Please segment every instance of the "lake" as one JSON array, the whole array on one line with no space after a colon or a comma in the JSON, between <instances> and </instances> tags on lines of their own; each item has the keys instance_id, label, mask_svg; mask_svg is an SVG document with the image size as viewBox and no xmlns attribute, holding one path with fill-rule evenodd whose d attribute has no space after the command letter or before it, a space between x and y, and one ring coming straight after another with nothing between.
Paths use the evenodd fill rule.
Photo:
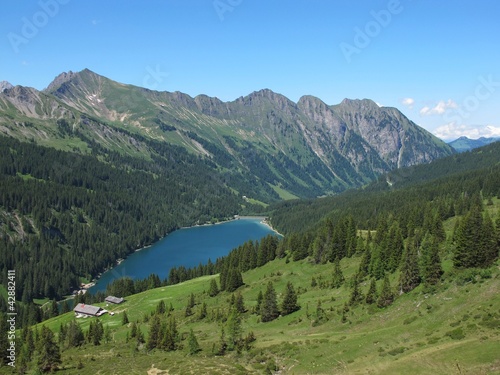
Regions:
<instances>
[{"instance_id":1,"label":"lake","mask_svg":"<svg viewBox=\"0 0 500 375\"><path fill-rule=\"evenodd\" d=\"M216 258L227 255L233 249L241 245L248 240L258 240L270 234L276 234L271 228L261 222L263 218L243 218L215 225L200 226L189 228L184 228L173 232L148 248L144 248L130 255L122 262L112 269L104 273L94 286L89 289L90 293L94 294L99 291L105 291L108 284L120 277L129 277L133 279L144 279L153 273L158 275L162 280L167 277L172 267L184 266L188 268L196 266L200 263L206 264L210 258L214 263Z\"/></svg>"}]
</instances>

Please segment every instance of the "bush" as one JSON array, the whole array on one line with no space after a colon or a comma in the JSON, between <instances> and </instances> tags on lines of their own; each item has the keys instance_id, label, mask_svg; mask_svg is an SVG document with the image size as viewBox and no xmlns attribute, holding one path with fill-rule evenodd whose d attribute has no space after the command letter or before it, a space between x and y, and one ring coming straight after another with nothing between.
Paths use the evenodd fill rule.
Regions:
<instances>
[{"instance_id":1,"label":"bush","mask_svg":"<svg viewBox=\"0 0 500 375\"><path fill-rule=\"evenodd\" d=\"M462 328L457 328L457 329L450 331L445 334L445 336L447 336L454 340L460 340L466 337L465 336L465 335Z\"/></svg>"}]
</instances>

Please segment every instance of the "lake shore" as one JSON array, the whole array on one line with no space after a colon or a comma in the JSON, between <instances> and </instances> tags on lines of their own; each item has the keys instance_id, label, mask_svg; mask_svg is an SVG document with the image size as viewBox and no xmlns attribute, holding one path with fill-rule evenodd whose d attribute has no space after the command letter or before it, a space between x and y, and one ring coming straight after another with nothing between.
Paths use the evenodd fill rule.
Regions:
<instances>
[{"instance_id":1,"label":"lake shore","mask_svg":"<svg viewBox=\"0 0 500 375\"><path fill-rule=\"evenodd\" d=\"M236 216L235 217L227 220L219 221L215 223L196 224L191 226L181 227L172 231L168 233L164 236L154 243L135 249L130 255L152 247L158 242L175 232L182 229L190 229L199 227L212 226L222 224L226 224L240 220L258 220L260 225L261 224L279 236L284 236L273 228L268 221L268 217L264 216ZM84 288L81 288L86 291L96 285L101 278L101 277L105 272L110 271L121 264L124 260L128 258L128 256L124 259L118 259L112 267L108 268L101 273L96 277Z\"/></svg>"}]
</instances>

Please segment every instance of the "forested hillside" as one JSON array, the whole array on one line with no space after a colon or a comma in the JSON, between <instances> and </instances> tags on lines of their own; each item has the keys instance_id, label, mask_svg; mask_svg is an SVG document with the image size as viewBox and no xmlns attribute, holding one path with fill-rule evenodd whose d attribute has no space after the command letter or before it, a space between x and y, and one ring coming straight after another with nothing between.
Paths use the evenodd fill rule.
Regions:
<instances>
[{"instance_id":1,"label":"forested hillside","mask_svg":"<svg viewBox=\"0 0 500 375\"><path fill-rule=\"evenodd\" d=\"M384 213L399 216L405 223L416 215L422 222L425 206L422 202L431 202L447 215L462 214L468 200L474 195L485 197L492 197L500 195L500 143L495 143L473 151L444 158L429 164L400 169L381 176L377 181L361 189L349 191L337 196L313 200L289 201L276 204L271 215L272 224L282 233L304 232L317 226L320 221L329 218L335 220L347 214L353 215L364 230L376 227L375 217Z\"/></svg>"},{"instance_id":2,"label":"forested hillside","mask_svg":"<svg viewBox=\"0 0 500 375\"><path fill-rule=\"evenodd\" d=\"M214 220L228 218L241 211L241 200L228 189L218 176L211 173L207 161L201 160L178 147L149 142L156 155L148 161L106 151L106 161L102 161L104 151L95 146L94 154L86 156L20 142L12 138L0 137L0 268L3 279L9 269L17 269L17 299L27 302L36 297L60 298L79 285L81 280L90 280L103 270L136 249L152 243L176 228Z\"/></svg>"}]
</instances>

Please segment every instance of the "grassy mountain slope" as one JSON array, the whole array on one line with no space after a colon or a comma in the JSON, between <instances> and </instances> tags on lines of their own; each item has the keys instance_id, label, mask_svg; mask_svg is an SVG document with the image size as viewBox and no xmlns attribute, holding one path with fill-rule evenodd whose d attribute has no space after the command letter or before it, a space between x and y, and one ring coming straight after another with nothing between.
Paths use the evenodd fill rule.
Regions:
<instances>
[{"instance_id":1,"label":"grassy mountain slope","mask_svg":"<svg viewBox=\"0 0 500 375\"><path fill-rule=\"evenodd\" d=\"M400 296L393 305L385 309L364 305L350 309L346 316L347 320L342 322L342 309L349 296L349 289L346 285L338 289L322 289L310 286L313 275L318 281L331 279L332 265L311 265L306 261L287 263L283 260L276 260L260 268L244 274L245 287L240 289L249 312L255 304L259 290L264 290L269 281L273 282L280 301L287 282L291 281L299 292L300 311L268 323L259 323L256 314L244 313L243 333L253 331L257 339L251 350L240 355L235 353L220 357L212 355L212 346L218 342L221 324L208 319L197 321L196 316L204 300L208 305L209 316L217 309L227 310L230 294L224 293L212 298L207 296L210 277L204 277L173 286L156 289L128 297L125 304L109 308L117 313L113 316L106 315L100 320L112 330L112 342L97 347L87 344L83 349L71 349L63 353L64 369L61 374L142 374L149 370L169 374L199 373L222 374L247 374L262 373L269 364L275 363L283 374L426 374L430 373L495 374L500 373L500 364L497 353L500 342L500 300L497 292L500 285L500 275L496 266L471 283L449 279L435 293L424 293L420 287L408 294ZM142 321L161 300L172 303L181 334L185 336L193 328L203 351L193 356L188 355L186 340L182 341L186 347L179 352L154 351L146 355L140 346L137 350L134 340L125 343L131 325L121 326L122 314L126 311L130 321L138 321L140 329L146 334L150 326ZM353 276L360 259L343 259L341 266L347 279ZM193 292L198 302L193 317L185 318L183 314L188 297ZM57 332L60 324L75 318L71 312L43 323ZM317 310L319 300L326 319L317 323ZM78 323L86 330L91 319L78 319ZM84 363L83 369L76 369L79 360ZM445 260L443 266L449 271L449 261ZM362 292L366 292L368 285L362 284Z\"/></svg>"}]
</instances>

